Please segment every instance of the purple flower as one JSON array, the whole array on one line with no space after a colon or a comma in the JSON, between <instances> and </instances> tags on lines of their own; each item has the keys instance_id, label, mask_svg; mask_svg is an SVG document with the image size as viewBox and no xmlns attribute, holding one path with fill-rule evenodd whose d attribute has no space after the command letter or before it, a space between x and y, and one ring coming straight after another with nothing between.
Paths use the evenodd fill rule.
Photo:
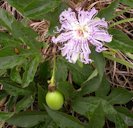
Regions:
<instances>
[{"instance_id":1,"label":"purple flower","mask_svg":"<svg viewBox=\"0 0 133 128\"><path fill-rule=\"evenodd\" d=\"M59 43L61 44L59 48L60 48L63 57L64 55L70 63L76 63L77 60L79 60L84 63L87 64L91 62L93 61L89 58L89 56L91 53L90 46L93 45L96 47L96 51L98 52L102 52L102 51L107 49L104 47L103 46L105 42L111 42L112 38L112 37L107 31L108 25L104 18L102 19L95 17L98 11L94 8L93 7L90 11L78 10L77 9L77 13L72 10L73 9L68 8L68 10L63 11L60 15L59 20L61 24L61 26L59 29L57 26L57 33L59 33L60 34L56 37L53 37L52 40L55 43Z\"/></svg>"}]
</instances>

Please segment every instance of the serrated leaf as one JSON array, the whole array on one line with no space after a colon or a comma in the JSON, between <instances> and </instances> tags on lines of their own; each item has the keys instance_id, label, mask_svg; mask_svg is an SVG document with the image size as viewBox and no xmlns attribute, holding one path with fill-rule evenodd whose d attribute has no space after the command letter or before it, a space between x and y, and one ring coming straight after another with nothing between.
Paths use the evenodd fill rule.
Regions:
<instances>
[{"instance_id":1,"label":"serrated leaf","mask_svg":"<svg viewBox=\"0 0 133 128\"><path fill-rule=\"evenodd\" d=\"M4 81L3 77L1 81L0 79L0 82L3 86L4 88L3 89L9 94L13 96L24 95L28 95L32 93L32 91L26 88L24 89L17 85L16 84L16 83L11 82L5 79Z\"/></svg>"},{"instance_id":2,"label":"serrated leaf","mask_svg":"<svg viewBox=\"0 0 133 128\"><path fill-rule=\"evenodd\" d=\"M125 104L130 101L133 97L133 93L125 89L121 88L114 88L111 92L109 96L108 95L107 100L112 104Z\"/></svg>"},{"instance_id":3,"label":"serrated leaf","mask_svg":"<svg viewBox=\"0 0 133 128\"><path fill-rule=\"evenodd\" d=\"M109 6L103 9L99 12L97 16L101 18L105 18L106 20L110 20L114 17L113 13L114 13L119 4L119 0L114 0Z\"/></svg>"},{"instance_id":4,"label":"serrated leaf","mask_svg":"<svg viewBox=\"0 0 133 128\"><path fill-rule=\"evenodd\" d=\"M88 81L85 81L82 85L80 90L82 91L78 92L81 94L79 95L83 95L94 92L95 91L98 89L101 83L101 81L99 77L99 75L98 75L92 79Z\"/></svg>"},{"instance_id":5,"label":"serrated leaf","mask_svg":"<svg viewBox=\"0 0 133 128\"><path fill-rule=\"evenodd\" d=\"M72 106L73 110L81 114L82 115L89 116L90 115L91 117L92 114L98 106L100 103L101 102L100 99L94 98L95 97L90 97L88 98L77 98L72 100Z\"/></svg>"},{"instance_id":6,"label":"serrated leaf","mask_svg":"<svg viewBox=\"0 0 133 128\"><path fill-rule=\"evenodd\" d=\"M14 18L5 11L4 9L0 8L0 24L7 28L10 32L12 28L11 27L12 21L13 23Z\"/></svg>"},{"instance_id":7,"label":"serrated leaf","mask_svg":"<svg viewBox=\"0 0 133 128\"><path fill-rule=\"evenodd\" d=\"M113 34L113 37L112 42L108 43L108 46L112 47L112 48L120 50L124 52L131 52L132 54L133 50L133 40L132 40L124 33L123 32L116 29L110 29L109 31L112 36Z\"/></svg>"},{"instance_id":8,"label":"serrated leaf","mask_svg":"<svg viewBox=\"0 0 133 128\"><path fill-rule=\"evenodd\" d=\"M55 122L59 125L57 126L60 126L62 128L84 128L84 125L79 122L78 120L71 116L61 112L55 111L52 110L45 106L46 110L49 115L54 121Z\"/></svg>"},{"instance_id":9,"label":"serrated leaf","mask_svg":"<svg viewBox=\"0 0 133 128\"><path fill-rule=\"evenodd\" d=\"M60 59L57 59L56 64L55 78L56 82L65 81L66 81L67 77L67 73L68 73L67 67L64 62Z\"/></svg>"},{"instance_id":10,"label":"serrated leaf","mask_svg":"<svg viewBox=\"0 0 133 128\"><path fill-rule=\"evenodd\" d=\"M35 98L31 95L32 96L26 96L23 98L18 102L17 101L16 108L17 113L18 112L22 110L26 109L33 103L34 99Z\"/></svg>"},{"instance_id":11,"label":"serrated leaf","mask_svg":"<svg viewBox=\"0 0 133 128\"><path fill-rule=\"evenodd\" d=\"M117 110L121 117L128 126L133 126L133 113L128 110L127 108L123 107L115 107L116 111Z\"/></svg>"},{"instance_id":12,"label":"serrated leaf","mask_svg":"<svg viewBox=\"0 0 133 128\"><path fill-rule=\"evenodd\" d=\"M38 105L41 110L44 110L45 109L43 104L45 103L45 98L47 91L48 90L44 90L42 86L38 85Z\"/></svg>"},{"instance_id":13,"label":"serrated leaf","mask_svg":"<svg viewBox=\"0 0 133 128\"><path fill-rule=\"evenodd\" d=\"M105 98L108 93L109 93L111 85L110 87L110 84L107 79L105 75L104 75L101 83L97 91L95 92L96 96L100 97Z\"/></svg>"},{"instance_id":14,"label":"serrated leaf","mask_svg":"<svg viewBox=\"0 0 133 128\"><path fill-rule=\"evenodd\" d=\"M72 87L74 86L69 83L65 81L63 82L59 82L57 86L58 90L63 94L66 100L70 100L76 92L74 88ZM71 93L70 94L70 92L71 92Z\"/></svg>"},{"instance_id":15,"label":"serrated leaf","mask_svg":"<svg viewBox=\"0 0 133 128\"><path fill-rule=\"evenodd\" d=\"M22 84L22 80L18 69L16 66L15 68L11 69L10 77L12 81L13 81L17 83Z\"/></svg>"},{"instance_id":16,"label":"serrated leaf","mask_svg":"<svg viewBox=\"0 0 133 128\"><path fill-rule=\"evenodd\" d=\"M93 114L90 119L89 124L89 128L103 128L105 121L105 115L103 109L102 104L99 104L95 110Z\"/></svg>"},{"instance_id":17,"label":"serrated leaf","mask_svg":"<svg viewBox=\"0 0 133 128\"><path fill-rule=\"evenodd\" d=\"M133 0L120 0L120 2L133 8Z\"/></svg>"},{"instance_id":18,"label":"serrated leaf","mask_svg":"<svg viewBox=\"0 0 133 128\"><path fill-rule=\"evenodd\" d=\"M93 71L93 69L91 65L80 64L82 63L80 62L75 63L77 64L72 64L67 62L64 60L65 63L70 71L70 72L72 75L73 80L76 84L80 85L81 84L86 80L87 80L87 79Z\"/></svg>"},{"instance_id":19,"label":"serrated leaf","mask_svg":"<svg viewBox=\"0 0 133 128\"><path fill-rule=\"evenodd\" d=\"M45 16L44 15L53 10L57 7L58 7L61 2L61 0L48 0L50 1L42 0L37 0L39 1L34 0L30 1L31 2L24 0L7 0L10 4L20 11L23 15L30 18L31 19L41 19Z\"/></svg>"},{"instance_id":20,"label":"serrated leaf","mask_svg":"<svg viewBox=\"0 0 133 128\"><path fill-rule=\"evenodd\" d=\"M8 112L0 112L0 121L5 121L11 117L14 113Z\"/></svg>"},{"instance_id":21,"label":"serrated leaf","mask_svg":"<svg viewBox=\"0 0 133 128\"><path fill-rule=\"evenodd\" d=\"M106 65L105 60L102 54L101 53L97 53L93 48L92 50L91 57L94 61L94 63L99 75L99 78L101 81L104 73L105 65L105 63Z\"/></svg>"},{"instance_id":22,"label":"serrated leaf","mask_svg":"<svg viewBox=\"0 0 133 128\"><path fill-rule=\"evenodd\" d=\"M21 112L13 116L8 120L6 121L10 124L15 125L21 127L33 127L35 125L39 124L39 123L44 121L47 120L47 116L46 112Z\"/></svg>"},{"instance_id":23,"label":"serrated leaf","mask_svg":"<svg viewBox=\"0 0 133 128\"><path fill-rule=\"evenodd\" d=\"M29 82L32 82L33 81L35 74L37 70L37 68L40 62L40 57L37 56L35 57L31 60L32 61L27 64L25 72L24 71L22 82L23 80L23 85L21 86L26 87L31 83Z\"/></svg>"},{"instance_id":24,"label":"serrated leaf","mask_svg":"<svg viewBox=\"0 0 133 128\"><path fill-rule=\"evenodd\" d=\"M21 64L25 61L25 57L21 56L8 56L4 57L0 57L0 69L9 69Z\"/></svg>"},{"instance_id":25,"label":"serrated leaf","mask_svg":"<svg viewBox=\"0 0 133 128\"><path fill-rule=\"evenodd\" d=\"M19 40L14 39L12 36L7 33L3 32L0 32L0 44L2 48L9 47L16 47L22 45L22 42Z\"/></svg>"}]
</instances>

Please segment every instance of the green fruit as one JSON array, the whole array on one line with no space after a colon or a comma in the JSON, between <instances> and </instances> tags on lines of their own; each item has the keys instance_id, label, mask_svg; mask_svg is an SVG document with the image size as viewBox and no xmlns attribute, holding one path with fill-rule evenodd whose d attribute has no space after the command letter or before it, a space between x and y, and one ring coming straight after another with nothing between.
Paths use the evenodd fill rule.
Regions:
<instances>
[{"instance_id":1,"label":"green fruit","mask_svg":"<svg viewBox=\"0 0 133 128\"><path fill-rule=\"evenodd\" d=\"M47 92L46 97L46 102L49 107L54 110L59 110L62 106L64 102L64 100L63 96L60 92L56 90L56 91L51 92Z\"/></svg>"}]
</instances>

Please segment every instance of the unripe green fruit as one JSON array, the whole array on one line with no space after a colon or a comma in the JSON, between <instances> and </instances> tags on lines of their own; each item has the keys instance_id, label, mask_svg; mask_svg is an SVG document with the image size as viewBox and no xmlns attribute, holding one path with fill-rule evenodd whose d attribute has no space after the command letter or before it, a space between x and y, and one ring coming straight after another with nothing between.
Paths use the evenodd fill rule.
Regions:
<instances>
[{"instance_id":1,"label":"unripe green fruit","mask_svg":"<svg viewBox=\"0 0 133 128\"><path fill-rule=\"evenodd\" d=\"M56 91L51 92L47 92L46 97L46 102L49 107L54 110L59 110L62 106L64 102L64 100L63 96L60 92L56 90Z\"/></svg>"}]
</instances>

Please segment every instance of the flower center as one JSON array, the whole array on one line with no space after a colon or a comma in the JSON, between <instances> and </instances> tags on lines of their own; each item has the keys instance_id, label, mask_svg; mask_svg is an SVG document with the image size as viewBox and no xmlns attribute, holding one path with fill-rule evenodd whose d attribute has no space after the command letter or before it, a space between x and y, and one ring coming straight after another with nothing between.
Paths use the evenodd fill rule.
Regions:
<instances>
[{"instance_id":1,"label":"flower center","mask_svg":"<svg viewBox=\"0 0 133 128\"><path fill-rule=\"evenodd\" d=\"M77 31L77 35L81 37L85 36L84 35L84 34L83 30L79 29Z\"/></svg>"}]
</instances>

